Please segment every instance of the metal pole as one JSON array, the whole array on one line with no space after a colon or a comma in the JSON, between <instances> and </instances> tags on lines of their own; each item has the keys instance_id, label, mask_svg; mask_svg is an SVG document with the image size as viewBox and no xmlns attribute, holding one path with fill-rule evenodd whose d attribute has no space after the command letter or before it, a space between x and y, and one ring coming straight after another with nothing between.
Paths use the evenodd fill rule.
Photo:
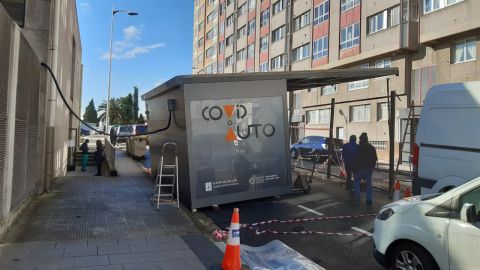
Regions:
<instances>
[{"instance_id":1,"label":"metal pole","mask_svg":"<svg viewBox=\"0 0 480 270\"><path fill-rule=\"evenodd\" d=\"M391 91L390 98L390 105L389 126L389 195L391 199L393 195L394 179L394 150L395 124L395 99L396 95L395 91ZM389 88L389 85L387 80L387 88Z\"/></svg>"},{"instance_id":2,"label":"metal pole","mask_svg":"<svg viewBox=\"0 0 480 270\"><path fill-rule=\"evenodd\" d=\"M327 169L327 179L330 179L331 173L331 168L333 152L333 145L334 147L333 138L334 116L335 110L335 98L331 98L330 118L329 138L328 148L328 152Z\"/></svg>"},{"instance_id":3,"label":"metal pole","mask_svg":"<svg viewBox=\"0 0 480 270\"><path fill-rule=\"evenodd\" d=\"M114 20L115 10L114 12L114 8L112 5L111 27L110 36L110 43L109 62L109 68L108 87L107 102L105 126L105 129L108 133L109 119L109 113L110 109L109 108L110 100L111 80L112 60L112 50L113 36Z\"/></svg>"}]
</instances>

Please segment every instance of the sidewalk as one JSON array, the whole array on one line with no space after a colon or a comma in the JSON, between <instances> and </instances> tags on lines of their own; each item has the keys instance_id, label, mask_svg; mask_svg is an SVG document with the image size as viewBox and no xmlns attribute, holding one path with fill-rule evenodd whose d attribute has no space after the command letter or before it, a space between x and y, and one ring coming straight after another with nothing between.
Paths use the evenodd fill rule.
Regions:
<instances>
[{"instance_id":1,"label":"sidewalk","mask_svg":"<svg viewBox=\"0 0 480 270\"><path fill-rule=\"evenodd\" d=\"M0 242L0 269L137 269L209 269L219 265L223 255L217 247L197 229L184 213L173 205L162 205L158 211L150 203L154 182L146 176L138 165L119 151L116 158L119 177L94 177L95 168L90 167L88 172L74 172L58 179L51 192L35 198L17 222Z\"/></svg>"}]
</instances>

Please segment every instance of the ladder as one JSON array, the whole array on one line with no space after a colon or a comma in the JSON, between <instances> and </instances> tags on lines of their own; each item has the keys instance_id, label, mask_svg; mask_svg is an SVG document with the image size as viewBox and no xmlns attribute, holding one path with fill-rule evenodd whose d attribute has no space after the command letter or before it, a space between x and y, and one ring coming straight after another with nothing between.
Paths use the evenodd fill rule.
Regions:
<instances>
[{"instance_id":1,"label":"ladder","mask_svg":"<svg viewBox=\"0 0 480 270\"><path fill-rule=\"evenodd\" d=\"M399 167L403 159L403 154L407 153L410 154L411 152L410 150L406 151L405 152L404 147L406 143L407 135L411 137L408 143L411 145L413 143L412 139L414 139L415 135L414 120L415 122L415 108L420 106L414 106L414 102L412 101L410 107L406 125L402 137L402 139L399 144L399 156L398 156L396 168L394 174L394 179L395 181L398 173ZM410 167L410 172L412 171L411 168L411 164Z\"/></svg>"},{"instance_id":2,"label":"ladder","mask_svg":"<svg viewBox=\"0 0 480 270\"><path fill-rule=\"evenodd\" d=\"M175 187L176 189L176 194L177 208L179 208L179 197L178 174L178 154L177 147L176 143L171 142L167 142L163 144L160 162L158 168L158 172L156 177L156 181L154 191L153 199L156 200L157 208L158 209L161 201L166 201L162 198L166 197L173 201L174 197ZM175 159L174 164L164 164L165 161L164 157L167 150L174 152Z\"/></svg>"}]
</instances>

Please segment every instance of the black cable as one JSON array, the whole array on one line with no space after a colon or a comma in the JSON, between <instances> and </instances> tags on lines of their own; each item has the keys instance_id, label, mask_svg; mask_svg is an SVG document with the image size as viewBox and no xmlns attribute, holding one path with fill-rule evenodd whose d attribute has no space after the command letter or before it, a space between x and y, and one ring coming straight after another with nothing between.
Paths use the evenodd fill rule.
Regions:
<instances>
[{"instance_id":1,"label":"black cable","mask_svg":"<svg viewBox=\"0 0 480 270\"><path fill-rule=\"evenodd\" d=\"M110 134L99 130L91 126L86 122L79 117L70 106L66 100L61 90L57 80L53 72L49 66L45 63L41 63L41 66L45 67L49 72L53 79L56 86L57 90L61 97L64 103L72 114L82 123L92 130L104 135L111 136ZM137 137L141 136L150 135L167 130L170 126L172 117L172 112L173 111L169 110L169 116L168 123L166 127L142 134L136 135L117 135L117 137Z\"/></svg>"}]
</instances>

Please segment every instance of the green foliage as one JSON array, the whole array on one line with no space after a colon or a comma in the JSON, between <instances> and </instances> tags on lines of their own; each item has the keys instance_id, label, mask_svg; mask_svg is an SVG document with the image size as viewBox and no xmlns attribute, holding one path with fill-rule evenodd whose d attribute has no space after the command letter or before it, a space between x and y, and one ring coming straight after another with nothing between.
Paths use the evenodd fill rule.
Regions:
<instances>
[{"instance_id":1,"label":"green foliage","mask_svg":"<svg viewBox=\"0 0 480 270\"><path fill-rule=\"evenodd\" d=\"M110 121L110 125L120 125L124 123L124 118L122 109L120 99L112 98L110 101L110 109L109 113ZM106 115L106 107L107 109L106 101L104 101L98 106L98 111L100 114L98 118L99 121L104 121L104 119Z\"/></svg>"},{"instance_id":2,"label":"green foliage","mask_svg":"<svg viewBox=\"0 0 480 270\"><path fill-rule=\"evenodd\" d=\"M136 123L140 124L144 124L145 123L145 119L143 115L144 114L140 114L139 119L138 117L138 122Z\"/></svg>"},{"instance_id":3,"label":"green foliage","mask_svg":"<svg viewBox=\"0 0 480 270\"><path fill-rule=\"evenodd\" d=\"M125 97L121 97L120 100L120 106L122 111L123 119L123 123L121 124L133 124L135 123L137 119L134 115L134 103L132 94L130 93Z\"/></svg>"},{"instance_id":4,"label":"green foliage","mask_svg":"<svg viewBox=\"0 0 480 270\"><path fill-rule=\"evenodd\" d=\"M139 118L138 113L139 110L138 99L139 90L137 86L134 86L134 90L133 99L134 105L133 109L134 115L133 114L135 120Z\"/></svg>"},{"instance_id":5,"label":"green foliage","mask_svg":"<svg viewBox=\"0 0 480 270\"><path fill-rule=\"evenodd\" d=\"M83 120L89 123L98 123L98 118L97 111L95 108L94 102L92 98L91 100L85 109L85 112L83 116Z\"/></svg>"}]
</instances>

